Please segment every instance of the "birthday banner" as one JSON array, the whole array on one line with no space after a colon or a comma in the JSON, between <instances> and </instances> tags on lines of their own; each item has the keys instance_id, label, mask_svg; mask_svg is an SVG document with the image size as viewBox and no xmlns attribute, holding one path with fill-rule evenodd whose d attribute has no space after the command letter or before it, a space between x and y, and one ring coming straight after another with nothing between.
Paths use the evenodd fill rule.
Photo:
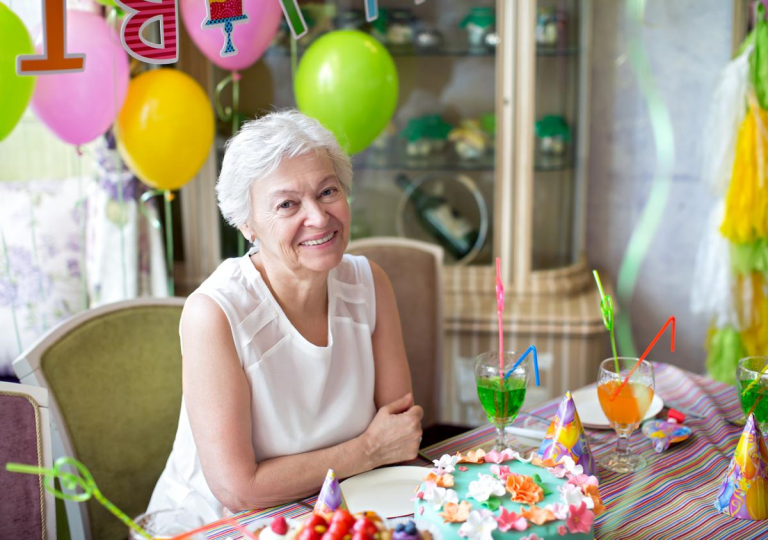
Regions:
<instances>
[{"instance_id":1,"label":"birthday banner","mask_svg":"<svg viewBox=\"0 0 768 540\"><path fill-rule=\"evenodd\" d=\"M115 0L116 6L126 12L120 32L122 47L133 57L143 62L153 64L171 64L177 62L179 57L178 40L179 9L178 0ZM83 71L87 59L85 54L68 51L66 31L66 0L41 0L43 11L43 49L40 55L21 55L17 57L16 71L18 75L40 75ZM221 57L235 56L238 52L231 37L237 25L250 23L249 15L243 11L243 0L196 0L206 4L207 15L200 23L201 27L213 31L220 27L223 36ZM264 0L279 2L292 36L297 39L306 34L308 28L298 4L298 0ZM141 34L146 25L159 22L160 34L159 43L149 41ZM377 19L379 14L377 0L360 0L364 3L366 18L369 22ZM415 4L421 4L425 0L415 0Z\"/></svg>"}]
</instances>

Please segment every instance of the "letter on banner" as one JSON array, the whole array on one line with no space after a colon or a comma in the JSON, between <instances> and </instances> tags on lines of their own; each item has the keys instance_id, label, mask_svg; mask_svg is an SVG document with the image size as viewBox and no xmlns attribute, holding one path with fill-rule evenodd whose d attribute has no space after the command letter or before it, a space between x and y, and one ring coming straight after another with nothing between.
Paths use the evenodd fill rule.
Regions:
<instances>
[{"instance_id":1,"label":"letter on banner","mask_svg":"<svg viewBox=\"0 0 768 540\"><path fill-rule=\"evenodd\" d=\"M83 71L85 62L85 54L67 54L66 47L66 15L65 0L42 0L43 18L43 55L21 55L17 56L16 70L18 75L42 75L50 73L76 72Z\"/></svg>"},{"instance_id":2,"label":"letter on banner","mask_svg":"<svg viewBox=\"0 0 768 540\"><path fill-rule=\"evenodd\" d=\"M127 14L121 28L121 39L123 46L130 55L143 62L154 64L170 64L178 61L178 33L177 29L178 13L178 0L115 0L117 5L125 10ZM160 44L149 41L142 35L146 27L155 22L159 22L160 32Z\"/></svg>"}]
</instances>

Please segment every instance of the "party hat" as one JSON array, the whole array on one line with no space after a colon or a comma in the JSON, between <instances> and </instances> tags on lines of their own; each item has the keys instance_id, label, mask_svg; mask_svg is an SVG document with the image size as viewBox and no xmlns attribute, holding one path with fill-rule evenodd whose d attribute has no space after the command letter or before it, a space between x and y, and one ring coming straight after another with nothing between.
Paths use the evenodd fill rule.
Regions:
<instances>
[{"instance_id":1,"label":"party hat","mask_svg":"<svg viewBox=\"0 0 768 540\"><path fill-rule=\"evenodd\" d=\"M330 514L340 508L348 509L339 484L333 469L329 469L319 494L313 513L318 514Z\"/></svg>"},{"instance_id":2,"label":"party hat","mask_svg":"<svg viewBox=\"0 0 768 540\"><path fill-rule=\"evenodd\" d=\"M715 508L719 511L734 518L750 520L763 520L768 519L768 450L759 427L755 420L754 414L750 414L748 418L725 478L721 486L715 501Z\"/></svg>"},{"instance_id":3,"label":"party hat","mask_svg":"<svg viewBox=\"0 0 768 540\"><path fill-rule=\"evenodd\" d=\"M539 456L544 460L550 459L557 463L565 456L571 457L576 465L582 465L584 474L591 475L597 475L597 470L593 455L590 449L574 402L570 392L566 393L559 406L555 416L548 429L545 437L538 451Z\"/></svg>"}]
</instances>

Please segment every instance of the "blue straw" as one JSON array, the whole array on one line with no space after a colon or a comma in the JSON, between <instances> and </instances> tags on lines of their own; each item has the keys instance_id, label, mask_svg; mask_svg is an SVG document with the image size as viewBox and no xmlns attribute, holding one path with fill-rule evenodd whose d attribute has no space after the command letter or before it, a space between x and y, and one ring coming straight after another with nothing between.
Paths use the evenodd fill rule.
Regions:
<instances>
[{"instance_id":1,"label":"blue straw","mask_svg":"<svg viewBox=\"0 0 768 540\"><path fill-rule=\"evenodd\" d=\"M540 386L540 382L538 365L537 356L537 350L535 346L531 345L506 374L504 377L505 381L515 370L522 361L533 351L534 370L535 372L536 386Z\"/></svg>"}]
</instances>

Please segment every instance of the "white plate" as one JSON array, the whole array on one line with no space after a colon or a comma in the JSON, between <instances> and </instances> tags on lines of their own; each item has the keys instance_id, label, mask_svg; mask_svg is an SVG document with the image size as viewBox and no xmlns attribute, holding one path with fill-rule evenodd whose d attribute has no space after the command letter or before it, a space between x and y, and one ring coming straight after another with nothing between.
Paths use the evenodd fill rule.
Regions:
<instances>
[{"instance_id":1,"label":"white plate","mask_svg":"<svg viewBox=\"0 0 768 540\"><path fill-rule=\"evenodd\" d=\"M384 518L392 518L412 515L414 511L414 503L411 499L415 496L415 491L429 472L427 468L411 466L395 466L370 471L347 479L341 482L340 486L349 511L353 513L371 510L376 512Z\"/></svg>"},{"instance_id":2,"label":"white plate","mask_svg":"<svg viewBox=\"0 0 768 540\"><path fill-rule=\"evenodd\" d=\"M609 421L603 412L598 399L596 387L592 386L572 392L572 397L576 405L577 410L583 426L595 429L610 429ZM663 401L658 395L654 394L650 407L644 419L653 418L663 409L664 405Z\"/></svg>"}]
</instances>

